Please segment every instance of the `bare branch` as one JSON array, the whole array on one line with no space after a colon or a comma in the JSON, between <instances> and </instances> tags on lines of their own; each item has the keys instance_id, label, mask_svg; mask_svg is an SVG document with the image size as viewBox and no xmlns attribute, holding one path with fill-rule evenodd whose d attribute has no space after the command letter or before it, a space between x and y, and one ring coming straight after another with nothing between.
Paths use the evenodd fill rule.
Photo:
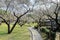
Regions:
<instances>
[{"instance_id":1,"label":"bare branch","mask_svg":"<svg viewBox=\"0 0 60 40\"><path fill-rule=\"evenodd\" d=\"M55 20L53 17L47 14L47 16L54 20Z\"/></svg>"},{"instance_id":2,"label":"bare branch","mask_svg":"<svg viewBox=\"0 0 60 40\"><path fill-rule=\"evenodd\" d=\"M18 17L15 13L14 11L13 13L16 18L18 18Z\"/></svg>"},{"instance_id":3,"label":"bare branch","mask_svg":"<svg viewBox=\"0 0 60 40\"><path fill-rule=\"evenodd\" d=\"M0 16L1 19L8 25L7 21L2 17Z\"/></svg>"},{"instance_id":4,"label":"bare branch","mask_svg":"<svg viewBox=\"0 0 60 40\"><path fill-rule=\"evenodd\" d=\"M16 21L12 27L10 32L12 32L12 31L17 23L18 23L19 19L23 16L28 13L30 9L28 10L23 14L18 17Z\"/></svg>"},{"instance_id":5,"label":"bare branch","mask_svg":"<svg viewBox=\"0 0 60 40\"><path fill-rule=\"evenodd\" d=\"M30 9L28 10L23 14L18 17L20 18L26 14L30 11Z\"/></svg>"},{"instance_id":6,"label":"bare branch","mask_svg":"<svg viewBox=\"0 0 60 40\"><path fill-rule=\"evenodd\" d=\"M58 4L55 5L57 5L55 9L54 14L58 14L58 9L57 11L58 7Z\"/></svg>"},{"instance_id":7,"label":"bare branch","mask_svg":"<svg viewBox=\"0 0 60 40\"><path fill-rule=\"evenodd\" d=\"M8 9L10 4L12 1L12 0L8 3L5 13L6 13ZM8 0L4 1L6 2Z\"/></svg>"}]
</instances>

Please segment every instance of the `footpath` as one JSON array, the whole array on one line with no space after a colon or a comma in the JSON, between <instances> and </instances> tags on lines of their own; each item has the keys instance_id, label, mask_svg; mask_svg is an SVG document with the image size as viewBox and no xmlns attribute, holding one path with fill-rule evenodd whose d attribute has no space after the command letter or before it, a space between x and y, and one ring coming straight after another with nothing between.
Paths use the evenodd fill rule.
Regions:
<instances>
[{"instance_id":1,"label":"footpath","mask_svg":"<svg viewBox=\"0 0 60 40\"><path fill-rule=\"evenodd\" d=\"M34 40L43 40L41 36L38 32L38 31L33 28L34 27L29 27L28 30L30 31L31 35L30 34L31 38L29 39Z\"/></svg>"}]
</instances>

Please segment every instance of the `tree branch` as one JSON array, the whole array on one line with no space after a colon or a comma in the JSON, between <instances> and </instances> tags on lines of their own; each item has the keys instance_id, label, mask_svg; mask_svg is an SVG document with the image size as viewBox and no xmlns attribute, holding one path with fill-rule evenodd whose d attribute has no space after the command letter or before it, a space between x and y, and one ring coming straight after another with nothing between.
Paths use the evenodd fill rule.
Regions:
<instances>
[{"instance_id":1,"label":"tree branch","mask_svg":"<svg viewBox=\"0 0 60 40\"><path fill-rule=\"evenodd\" d=\"M12 32L15 26L18 22L21 17L28 13L30 9L28 10L23 14L18 17L16 21L12 27L10 32Z\"/></svg>"},{"instance_id":2,"label":"tree branch","mask_svg":"<svg viewBox=\"0 0 60 40\"><path fill-rule=\"evenodd\" d=\"M1 19L8 25L9 25L6 20L2 17L0 16Z\"/></svg>"},{"instance_id":3,"label":"tree branch","mask_svg":"<svg viewBox=\"0 0 60 40\"><path fill-rule=\"evenodd\" d=\"M55 9L54 14L58 14L58 3L55 5L57 5Z\"/></svg>"},{"instance_id":4,"label":"tree branch","mask_svg":"<svg viewBox=\"0 0 60 40\"><path fill-rule=\"evenodd\" d=\"M30 9L28 10L23 14L18 17L20 18L26 14L30 11Z\"/></svg>"},{"instance_id":5,"label":"tree branch","mask_svg":"<svg viewBox=\"0 0 60 40\"><path fill-rule=\"evenodd\" d=\"M13 13L16 18L18 18L18 17L15 13L14 11Z\"/></svg>"},{"instance_id":6,"label":"tree branch","mask_svg":"<svg viewBox=\"0 0 60 40\"><path fill-rule=\"evenodd\" d=\"M8 9L10 4L12 1L12 0L8 3L5 13L6 13ZM6 2L8 0L4 1Z\"/></svg>"},{"instance_id":7,"label":"tree branch","mask_svg":"<svg viewBox=\"0 0 60 40\"><path fill-rule=\"evenodd\" d=\"M54 20L55 20L53 17L47 14L47 16Z\"/></svg>"}]
</instances>

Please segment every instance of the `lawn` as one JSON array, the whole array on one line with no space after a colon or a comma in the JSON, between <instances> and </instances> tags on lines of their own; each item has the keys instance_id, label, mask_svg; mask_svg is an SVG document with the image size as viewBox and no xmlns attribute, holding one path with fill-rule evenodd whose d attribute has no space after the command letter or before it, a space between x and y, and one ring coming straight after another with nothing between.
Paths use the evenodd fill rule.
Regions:
<instances>
[{"instance_id":1,"label":"lawn","mask_svg":"<svg viewBox=\"0 0 60 40\"><path fill-rule=\"evenodd\" d=\"M27 25L25 25L22 27L21 27L18 25L16 25L16 26L11 34L7 34L7 25L3 23L4 24L0 25L0 40L30 40L30 34L27 28L28 28ZM11 26L12 26L12 25L11 24Z\"/></svg>"}]
</instances>

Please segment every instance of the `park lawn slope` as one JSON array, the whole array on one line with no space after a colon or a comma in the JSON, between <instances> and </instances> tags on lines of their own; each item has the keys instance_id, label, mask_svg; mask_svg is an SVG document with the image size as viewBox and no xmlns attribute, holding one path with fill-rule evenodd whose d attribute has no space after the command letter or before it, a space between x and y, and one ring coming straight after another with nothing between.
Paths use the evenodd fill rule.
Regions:
<instances>
[{"instance_id":1,"label":"park lawn slope","mask_svg":"<svg viewBox=\"0 0 60 40\"><path fill-rule=\"evenodd\" d=\"M18 25L16 25L16 26L11 34L7 34L7 25L3 23L4 24L0 25L0 40L30 40L30 34L27 28L29 28L25 25L22 27L21 27Z\"/></svg>"}]
</instances>

